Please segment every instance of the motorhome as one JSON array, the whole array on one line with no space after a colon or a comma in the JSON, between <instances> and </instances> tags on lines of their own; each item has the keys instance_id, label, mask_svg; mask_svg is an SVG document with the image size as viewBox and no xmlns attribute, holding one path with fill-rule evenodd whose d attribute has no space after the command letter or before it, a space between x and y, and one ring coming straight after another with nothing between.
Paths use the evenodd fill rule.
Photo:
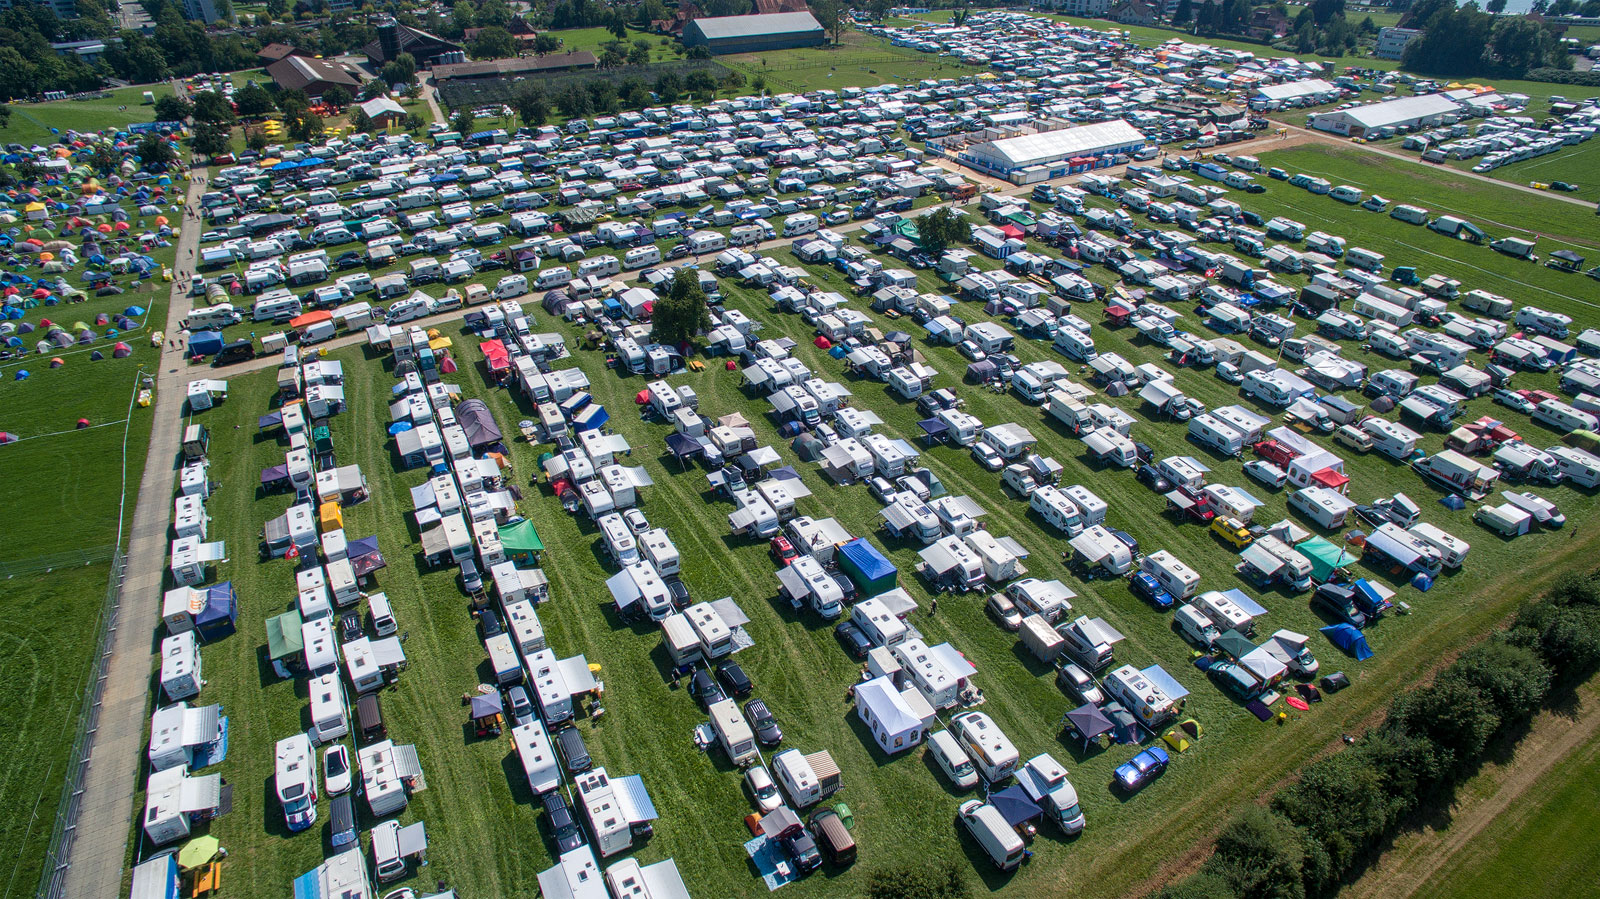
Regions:
<instances>
[{"instance_id":1,"label":"motorhome","mask_svg":"<svg viewBox=\"0 0 1600 899\"><path fill-rule=\"evenodd\" d=\"M1215 624L1223 632L1233 630L1248 636L1254 632L1254 617L1232 598L1220 591L1207 591L1196 598L1193 605Z\"/></svg>"},{"instance_id":2,"label":"motorhome","mask_svg":"<svg viewBox=\"0 0 1600 899\"><path fill-rule=\"evenodd\" d=\"M1407 528L1412 536L1430 546L1438 553L1443 567L1455 569L1461 566L1470 547L1467 542L1429 523L1420 522Z\"/></svg>"},{"instance_id":3,"label":"motorhome","mask_svg":"<svg viewBox=\"0 0 1600 899\"><path fill-rule=\"evenodd\" d=\"M310 739L306 734L297 734L280 740L276 743L274 790L284 816L287 828L291 833L306 830L316 822L319 781L314 752Z\"/></svg>"},{"instance_id":4,"label":"motorhome","mask_svg":"<svg viewBox=\"0 0 1600 899\"><path fill-rule=\"evenodd\" d=\"M1002 782L1014 775L1021 758L1012 743L987 714L969 710L951 718L950 729L981 775L990 785Z\"/></svg>"},{"instance_id":5,"label":"motorhome","mask_svg":"<svg viewBox=\"0 0 1600 899\"><path fill-rule=\"evenodd\" d=\"M709 706L708 711L717 742L731 763L742 768L759 760L760 754L753 731L733 699L724 699Z\"/></svg>"},{"instance_id":6,"label":"motorhome","mask_svg":"<svg viewBox=\"0 0 1600 899\"><path fill-rule=\"evenodd\" d=\"M1123 665L1105 676L1102 684L1110 696L1136 715L1144 726L1156 730L1175 718L1181 708L1180 702L1170 697L1146 674L1131 665Z\"/></svg>"},{"instance_id":7,"label":"motorhome","mask_svg":"<svg viewBox=\"0 0 1600 899\"><path fill-rule=\"evenodd\" d=\"M1200 579L1199 573L1184 563L1167 550L1160 550L1143 558L1140 563L1140 570L1144 573L1153 576L1178 602L1187 599L1196 592Z\"/></svg>"}]
</instances>

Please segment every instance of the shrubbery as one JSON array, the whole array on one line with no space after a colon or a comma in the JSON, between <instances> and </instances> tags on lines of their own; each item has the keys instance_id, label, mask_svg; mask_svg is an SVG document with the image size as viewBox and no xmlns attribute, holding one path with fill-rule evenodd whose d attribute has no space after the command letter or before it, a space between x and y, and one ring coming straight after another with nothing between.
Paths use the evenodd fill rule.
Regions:
<instances>
[{"instance_id":1,"label":"shrubbery","mask_svg":"<svg viewBox=\"0 0 1600 899\"><path fill-rule=\"evenodd\" d=\"M1214 853L1197 873L1162 890L1161 899L1299 899L1330 895L1372 859L1386 841L1424 802L1448 804L1455 786L1476 769L1493 740L1517 734L1558 690L1567 690L1600 670L1600 579L1593 574L1563 576L1542 599L1520 608L1510 628L1466 652L1428 684L1395 697L1384 723L1357 740L1350 748L1306 766L1299 779L1276 794L1267 808L1253 806L1226 826L1217 839Z\"/></svg>"},{"instance_id":2,"label":"shrubbery","mask_svg":"<svg viewBox=\"0 0 1600 899\"><path fill-rule=\"evenodd\" d=\"M1523 77L1528 80L1541 82L1588 86L1600 86L1600 71L1593 70L1585 71L1568 70L1548 67L1542 67L1529 70Z\"/></svg>"}]
</instances>

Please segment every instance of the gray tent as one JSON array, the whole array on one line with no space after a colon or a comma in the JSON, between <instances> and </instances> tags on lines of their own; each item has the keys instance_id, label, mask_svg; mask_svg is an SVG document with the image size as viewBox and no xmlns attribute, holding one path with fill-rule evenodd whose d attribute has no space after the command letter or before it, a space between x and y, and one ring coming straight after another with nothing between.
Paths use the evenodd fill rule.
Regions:
<instances>
[{"instance_id":1,"label":"gray tent","mask_svg":"<svg viewBox=\"0 0 1600 899\"><path fill-rule=\"evenodd\" d=\"M456 416L458 424L463 428L470 445L475 451L502 441L502 435L486 403L478 399L469 399L456 406Z\"/></svg>"}]
</instances>

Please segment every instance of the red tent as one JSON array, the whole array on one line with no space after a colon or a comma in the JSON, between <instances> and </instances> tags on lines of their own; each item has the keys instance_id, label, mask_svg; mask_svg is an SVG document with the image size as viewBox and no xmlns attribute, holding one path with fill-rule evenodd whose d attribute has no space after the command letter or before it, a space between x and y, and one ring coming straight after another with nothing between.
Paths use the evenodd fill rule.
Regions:
<instances>
[{"instance_id":1,"label":"red tent","mask_svg":"<svg viewBox=\"0 0 1600 899\"><path fill-rule=\"evenodd\" d=\"M1008 224L999 229L1007 238L1020 240L1025 238L1026 233L1016 226Z\"/></svg>"},{"instance_id":2,"label":"red tent","mask_svg":"<svg viewBox=\"0 0 1600 899\"><path fill-rule=\"evenodd\" d=\"M331 312L326 310L317 310L307 312L293 318L289 321L289 326L296 329L304 328L319 322L332 320L333 316Z\"/></svg>"},{"instance_id":3,"label":"red tent","mask_svg":"<svg viewBox=\"0 0 1600 899\"><path fill-rule=\"evenodd\" d=\"M1321 486L1343 493L1350 480L1347 476L1330 468L1324 468L1312 474L1311 480Z\"/></svg>"},{"instance_id":4,"label":"red tent","mask_svg":"<svg viewBox=\"0 0 1600 899\"><path fill-rule=\"evenodd\" d=\"M500 339L491 339L480 343L480 348L491 372L507 370L510 366L510 359L508 351Z\"/></svg>"},{"instance_id":5,"label":"red tent","mask_svg":"<svg viewBox=\"0 0 1600 899\"><path fill-rule=\"evenodd\" d=\"M827 350L831 348L832 344L830 340L824 336L818 335L814 341L814 345L820 349Z\"/></svg>"},{"instance_id":6,"label":"red tent","mask_svg":"<svg viewBox=\"0 0 1600 899\"><path fill-rule=\"evenodd\" d=\"M651 390L645 389L636 393L634 400L637 405L644 405L651 401Z\"/></svg>"}]
</instances>

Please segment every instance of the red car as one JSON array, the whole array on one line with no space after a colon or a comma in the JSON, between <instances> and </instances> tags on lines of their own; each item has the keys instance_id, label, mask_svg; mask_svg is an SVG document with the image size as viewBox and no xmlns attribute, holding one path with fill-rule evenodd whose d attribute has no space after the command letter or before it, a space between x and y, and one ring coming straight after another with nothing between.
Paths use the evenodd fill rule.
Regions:
<instances>
[{"instance_id":1,"label":"red car","mask_svg":"<svg viewBox=\"0 0 1600 899\"><path fill-rule=\"evenodd\" d=\"M795 561L800 555L785 536L779 535L772 538L769 544L769 555L779 564L786 567Z\"/></svg>"},{"instance_id":2,"label":"red car","mask_svg":"<svg viewBox=\"0 0 1600 899\"><path fill-rule=\"evenodd\" d=\"M1288 447L1271 438L1252 445L1253 450L1260 456L1268 461L1281 467L1287 466L1290 461L1295 458L1298 454Z\"/></svg>"}]
</instances>

